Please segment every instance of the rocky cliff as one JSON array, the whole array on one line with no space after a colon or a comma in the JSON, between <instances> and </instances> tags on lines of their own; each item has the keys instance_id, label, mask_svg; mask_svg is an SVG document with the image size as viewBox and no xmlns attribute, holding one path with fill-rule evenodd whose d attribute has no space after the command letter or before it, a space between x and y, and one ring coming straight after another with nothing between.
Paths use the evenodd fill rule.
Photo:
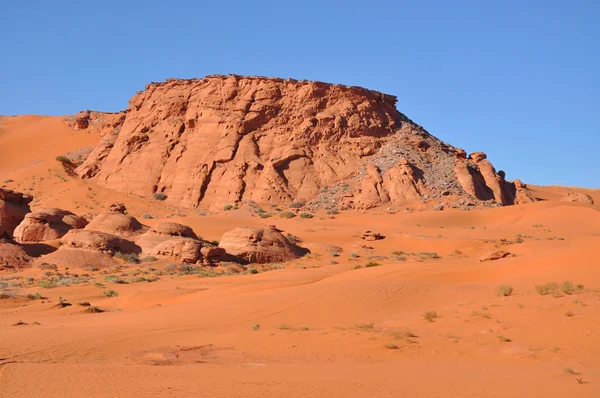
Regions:
<instances>
[{"instance_id":1,"label":"rocky cliff","mask_svg":"<svg viewBox=\"0 0 600 398\"><path fill-rule=\"evenodd\" d=\"M396 97L358 87L285 79L217 75L189 80L170 79L163 83L152 83L131 99L127 111L110 117L101 141L76 171L83 178L93 178L100 184L116 190L147 196L159 195L173 204L185 207L221 208L225 205L252 201L261 204L277 204L298 201L326 208L368 208L381 205L433 202L451 206L513 204L516 197L525 198L524 188L505 181L503 173L496 171L482 152L467 157L464 151L442 142L414 123L396 109ZM89 121L103 118L88 112L74 118L73 126L77 129L88 129Z\"/></svg>"}]
</instances>

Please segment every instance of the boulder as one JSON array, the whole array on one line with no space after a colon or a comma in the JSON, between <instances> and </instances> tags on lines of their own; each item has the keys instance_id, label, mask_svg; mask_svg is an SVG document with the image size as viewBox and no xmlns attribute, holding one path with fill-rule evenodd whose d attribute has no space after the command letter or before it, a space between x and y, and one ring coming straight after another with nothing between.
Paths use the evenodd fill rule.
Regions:
<instances>
[{"instance_id":1,"label":"boulder","mask_svg":"<svg viewBox=\"0 0 600 398\"><path fill-rule=\"evenodd\" d=\"M98 214L85 228L86 230L102 232L109 234L116 235L125 238L130 238L141 234L147 230L138 220L131 216L116 212Z\"/></svg>"},{"instance_id":2,"label":"boulder","mask_svg":"<svg viewBox=\"0 0 600 398\"><path fill-rule=\"evenodd\" d=\"M151 254L156 255L172 257L183 263L189 263L193 264L201 259L202 242L198 240L187 238L178 237L161 242L152 249Z\"/></svg>"},{"instance_id":3,"label":"boulder","mask_svg":"<svg viewBox=\"0 0 600 398\"><path fill-rule=\"evenodd\" d=\"M112 253L119 252L128 254L129 253L137 254L141 253L141 248L132 242L115 235L93 230L83 229L71 229L61 240L62 244L58 251L66 249L79 249L97 251L105 253Z\"/></svg>"},{"instance_id":4,"label":"boulder","mask_svg":"<svg viewBox=\"0 0 600 398\"><path fill-rule=\"evenodd\" d=\"M487 159L487 155L483 152L474 152L469 155L469 159L470 159L478 163L486 159Z\"/></svg>"},{"instance_id":5,"label":"boulder","mask_svg":"<svg viewBox=\"0 0 600 398\"><path fill-rule=\"evenodd\" d=\"M15 192L11 190L0 188L0 238L2 237L12 239L15 228L24 220L26 214L30 212L29 203L33 200L32 196L26 194Z\"/></svg>"},{"instance_id":6,"label":"boulder","mask_svg":"<svg viewBox=\"0 0 600 398\"><path fill-rule=\"evenodd\" d=\"M220 247L214 246L205 246L201 248L201 253L206 259L211 260L217 258L222 258L226 256L227 255L226 250Z\"/></svg>"},{"instance_id":7,"label":"boulder","mask_svg":"<svg viewBox=\"0 0 600 398\"><path fill-rule=\"evenodd\" d=\"M560 199L561 201L570 202L577 202L592 205L594 204L594 201L592 197L588 194L581 192L574 192L572 191L567 193L567 195Z\"/></svg>"},{"instance_id":8,"label":"boulder","mask_svg":"<svg viewBox=\"0 0 600 398\"><path fill-rule=\"evenodd\" d=\"M479 259L480 262L492 261L500 259L507 257L514 257L515 255L509 252L503 251L496 251L492 252L489 252L482 255Z\"/></svg>"},{"instance_id":9,"label":"boulder","mask_svg":"<svg viewBox=\"0 0 600 398\"><path fill-rule=\"evenodd\" d=\"M64 236L70 229L79 229L84 228L87 224L85 218L76 215L69 211L53 208L34 211L26 215L24 219L17 227L14 232L14 240L21 243L32 243L58 239Z\"/></svg>"},{"instance_id":10,"label":"boulder","mask_svg":"<svg viewBox=\"0 0 600 398\"><path fill-rule=\"evenodd\" d=\"M245 227L238 227L233 230L226 232L219 243L219 247L225 249L227 253L235 256L245 261L252 263L261 263L278 262L291 260L305 255L309 251L292 243L284 236L280 233L272 229Z\"/></svg>"},{"instance_id":11,"label":"boulder","mask_svg":"<svg viewBox=\"0 0 600 398\"><path fill-rule=\"evenodd\" d=\"M111 213L116 213L125 214L127 210L125 205L122 203L114 203L110 205L109 204L108 212Z\"/></svg>"},{"instance_id":12,"label":"boulder","mask_svg":"<svg viewBox=\"0 0 600 398\"><path fill-rule=\"evenodd\" d=\"M166 241L172 240L176 238L187 238L195 240L198 240L198 238L191 228L185 225L172 222L162 222L151 228L145 233L137 238L136 242L142 249L146 253L152 253L156 246Z\"/></svg>"}]
</instances>

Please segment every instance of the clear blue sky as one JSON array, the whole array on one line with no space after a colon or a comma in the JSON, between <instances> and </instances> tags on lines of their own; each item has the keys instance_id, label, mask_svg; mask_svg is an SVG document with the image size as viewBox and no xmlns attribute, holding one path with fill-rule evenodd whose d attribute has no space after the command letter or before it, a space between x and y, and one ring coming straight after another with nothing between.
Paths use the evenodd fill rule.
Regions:
<instances>
[{"instance_id":1,"label":"clear blue sky","mask_svg":"<svg viewBox=\"0 0 600 398\"><path fill-rule=\"evenodd\" d=\"M528 183L572 185L600 188L600 0L408 1L186 1L182 0L114 1L4 1L0 9L0 115L29 114L66 115L85 109L116 111L126 108L129 98L147 83L173 77L200 77L207 74L226 73L286 77L357 85L397 95L399 110L443 140L469 151L485 151L497 169L504 169L509 179L519 178Z\"/></svg>"}]
</instances>

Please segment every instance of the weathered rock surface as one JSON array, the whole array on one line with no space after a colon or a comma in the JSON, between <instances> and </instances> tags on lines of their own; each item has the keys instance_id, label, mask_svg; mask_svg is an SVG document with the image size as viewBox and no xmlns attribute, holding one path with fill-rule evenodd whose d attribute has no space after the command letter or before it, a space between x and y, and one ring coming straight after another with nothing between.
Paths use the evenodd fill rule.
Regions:
<instances>
[{"instance_id":1,"label":"weathered rock surface","mask_svg":"<svg viewBox=\"0 0 600 398\"><path fill-rule=\"evenodd\" d=\"M225 249L227 253L235 256L251 263L264 263L286 261L303 256L309 251L291 243L284 235L272 229L243 227L238 227L231 231L226 232L220 240L219 247Z\"/></svg>"},{"instance_id":2,"label":"weathered rock surface","mask_svg":"<svg viewBox=\"0 0 600 398\"><path fill-rule=\"evenodd\" d=\"M71 212L64 210L53 208L34 211L26 215L24 219L17 227L14 232L14 238L16 242L25 243L42 242L62 238L70 229L79 229L84 228L87 224L85 218L78 216Z\"/></svg>"},{"instance_id":3,"label":"weathered rock surface","mask_svg":"<svg viewBox=\"0 0 600 398\"><path fill-rule=\"evenodd\" d=\"M586 204L593 205L594 201L592 197L588 194L581 192L568 192L567 195L562 198L561 197L561 201L574 202L584 203Z\"/></svg>"},{"instance_id":4,"label":"weathered rock surface","mask_svg":"<svg viewBox=\"0 0 600 398\"><path fill-rule=\"evenodd\" d=\"M172 257L183 263L195 263L202 258L201 257L202 242L194 239L178 237L180 238L177 238L166 240L158 244L152 249L151 254L155 255L168 256Z\"/></svg>"},{"instance_id":5,"label":"weathered rock surface","mask_svg":"<svg viewBox=\"0 0 600 398\"><path fill-rule=\"evenodd\" d=\"M24 219L26 214L30 212L29 203L33 200L32 196L26 194L15 192L11 190L0 188L0 238L12 238L14 230Z\"/></svg>"},{"instance_id":6,"label":"weathered rock surface","mask_svg":"<svg viewBox=\"0 0 600 398\"><path fill-rule=\"evenodd\" d=\"M31 262L31 258L21 247L6 240L0 239L0 269L21 268L25 267L30 266Z\"/></svg>"},{"instance_id":7,"label":"weathered rock surface","mask_svg":"<svg viewBox=\"0 0 600 398\"><path fill-rule=\"evenodd\" d=\"M399 204L431 200L443 201L445 196L462 197L476 205L513 204L514 192L501 174L495 171L482 152L472 153L468 158L463 150L441 142L395 109L396 97L361 88L314 82L230 75L188 80L170 79L163 83L154 83L132 98L126 113L111 117L106 134L77 171L82 178L93 178L100 184L116 190L147 196L162 192L172 205L222 209L227 204L252 201L261 204L272 204L305 201L312 208L368 208L389 203ZM87 116L82 115L79 126L83 128Z\"/></svg>"}]
</instances>

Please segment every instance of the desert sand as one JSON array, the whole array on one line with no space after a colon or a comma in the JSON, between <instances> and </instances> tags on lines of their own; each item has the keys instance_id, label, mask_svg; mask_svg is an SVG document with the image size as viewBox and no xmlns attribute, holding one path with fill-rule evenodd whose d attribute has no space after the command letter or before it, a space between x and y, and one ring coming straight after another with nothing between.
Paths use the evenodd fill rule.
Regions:
<instances>
[{"instance_id":1,"label":"desert sand","mask_svg":"<svg viewBox=\"0 0 600 398\"><path fill-rule=\"evenodd\" d=\"M135 264L116 258L117 265L108 269L73 269L57 263L62 275L88 274L86 282L46 288L38 284L47 270L36 264L30 267L0 271L8 295L0 301L0 397L140 396L209 397L300 396L323 397L519 397L600 396L600 381L600 191L562 187L527 186L537 202L502 207L413 211L410 207L387 211L385 206L344 211L333 216L317 210L312 218L261 218L247 209L202 212L142 195L114 190L93 180L70 175L55 157L96 145L102 132L93 129L75 130L61 117L21 116L0 118L0 181L8 189L33 195L32 210L57 207L81 215L103 212L112 202L126 203L128 213L150 227L167 220L185 224L206 241L220 240L224 233L239 226L272 226L299 239L298 244L312 253L291 261L256 265L257 273L234 267L207 273L163 272L173 261L166 258ZM570 191L589 193L595 204L559 201ZM60 246L60 242L20 245L33 256ZM483 254L505 250L510 255L494 261L479 261ZM384 239L368 242L359 237L364 230L378 231ZM558 288L541 295L535 287L556 281Z\"/></svg>"}]
</instances>

